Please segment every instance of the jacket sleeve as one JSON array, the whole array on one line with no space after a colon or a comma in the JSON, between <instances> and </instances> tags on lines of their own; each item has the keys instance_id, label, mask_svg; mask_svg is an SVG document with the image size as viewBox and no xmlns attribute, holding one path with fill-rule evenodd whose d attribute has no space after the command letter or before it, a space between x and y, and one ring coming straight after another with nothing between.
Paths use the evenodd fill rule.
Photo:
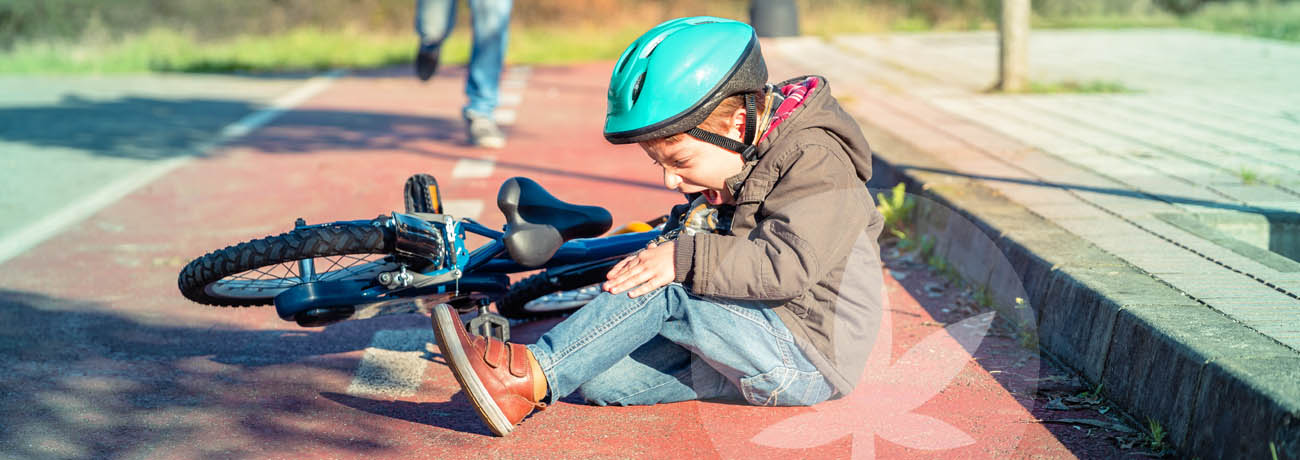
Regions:
<instances>
[{"instance_id":1,"label":"jacket sleeve","mask_svg":"<svg viewBox=\"0 0 1300 460\"><path fill-rule=\"evenodd\" d=\"M847 257L861 232L868 224L870 207L875 205L845 154L817 145L809 145L790 153L782 163L780 177L766 196L750 197L742 190L738 205L761 200L754 229L746 235L727 235L704 233L679 237L675 262L678 280L688 282L693 293L705 295L756 300L788 300L798 297L823 278L842 258Z\"/></svg>"}]
</instances>

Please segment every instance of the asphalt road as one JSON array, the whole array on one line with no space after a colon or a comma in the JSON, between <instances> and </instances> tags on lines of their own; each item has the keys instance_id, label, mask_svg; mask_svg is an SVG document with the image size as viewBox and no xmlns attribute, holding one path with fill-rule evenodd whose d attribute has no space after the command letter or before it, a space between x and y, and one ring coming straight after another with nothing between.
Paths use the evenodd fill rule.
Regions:
<instances>
[{"instance_id":1,"label":"asphalt road","mask_svg":"<svg viewBox=\"0 0 1300 460\"><path fill-rule=\"evenodd\" d=\"M696 402L637 408L600 408L564 402L536 415L509 439L491 438L436 355L426 316L407 314L306 329L280 320L268 308L224 309L194 305L176 292L176 273L192 258L225 245L286 230L298 216L310 222L371 217L401 207L401 185L408 174L431 171L439 176L450 211L497 227L504 222L492 204L500 181L519 174L534 178L564 200L607 206L617 222L654 217L681 198L659 186L659 174L634 146L608 146L600 136L606 63L561 68L513 69L506 77L502 117L510 119L508 148L491 152L467 147L459 119L461 69L450 69L426 86L417 85L404 69L323 80L188 76L0 80L1 241L11 252L0 264L0 430L0 456L21 458L292 457L441 458L762 458L983 457L1110 457L1116 455L1114 433L1035 423L1046 414L1035 390L1042 379L1071 380L1008 337L989 335L978 350L957 346L961 292L926 287L940 279L904 262L887 279L894 330L885 346L895 357L940 356L949 379L927 383L912 407L892 407L871 391L815 408L760 408ZM875 388L907 394L927 375L925 366L886 358ZM519 338L536 337L549 323L519 328ZM825 437L794 436L811 428ZM1060 394L1083 389L1057 385Z\"/></svg>"}]
</instances>

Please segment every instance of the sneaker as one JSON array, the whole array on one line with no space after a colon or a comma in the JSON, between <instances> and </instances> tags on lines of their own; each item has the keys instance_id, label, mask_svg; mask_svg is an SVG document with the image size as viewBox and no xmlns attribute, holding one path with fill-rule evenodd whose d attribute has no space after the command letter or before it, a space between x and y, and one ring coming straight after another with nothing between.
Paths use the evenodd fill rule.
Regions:
<instances>
[{"instance_id":1,"label":"sneaker","mask_svg":"<svg viewBox=\"0 0 1300 460\"><path fill-rule=\"evenodd\" d=\"M505 147L505 137L495 121L491 117L471 116L467 116L466 121L468 125L468 133L471 144L480 147L499 149Z\"/></svg>"},{"instance_id":2,"label":"sneaker","mask_svg":"<svg viewBox=\"0 0 1300 460\"><path fill-rule=\"evenodd\" d=\"M422 46L417 51L415 62L415 69L417 77L422 81L427 81L433 76L437 69L439 61L440 47L435 45L430 47Z\"/></svg>"},{"instance_id":3,"label":"sneaker","mask_svg":"<svg viewBox=\"0 0 1300 460\"><path fill-rule=\"evenodd\" d=\"M423 213L442 214L442 205L436 179L430 174L416 174L407 179L404 190L405 209L407 213Z\"/></svg>"}]
</instances>

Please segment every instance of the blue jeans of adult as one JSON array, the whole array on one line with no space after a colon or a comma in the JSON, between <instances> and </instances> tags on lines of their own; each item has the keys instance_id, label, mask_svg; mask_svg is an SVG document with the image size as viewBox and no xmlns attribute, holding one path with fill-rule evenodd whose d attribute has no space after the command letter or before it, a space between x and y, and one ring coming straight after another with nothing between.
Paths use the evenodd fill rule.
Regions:
<instances>
[{"instance_id":1,"label":"blue jeans of adult","mask_svg":"<svg viewBox=\"0 0 1300 460\"><path fill-rule=\"evenodd\" d=\"M603 293L545 334L534 344L528 346L540 364L549 386L548 404L577 390L588 402L599 405L643 405L701 399L742 400L754 405L811 405L830 398L834 389L796 346L790 332L768 305L758 302L695 296L677 282L638 297Z\"/></svg>"},{"instance_id":2,"label":"blue jeans of adult","mask_svg":"<svg viewBox=\"0 0 1300 460\"><path fill-rule=\"evenodd\" d=\"M465 117L491 117L498 103L499 82L504 62L512 0L467 0L471 9L472 23L472 45L465 91L469 101L462 111ZM418 0L415 18L415 28L419 38L422 51L438 48L451 33L456 21L456 0Z\"/></svg>"}]
</instances>

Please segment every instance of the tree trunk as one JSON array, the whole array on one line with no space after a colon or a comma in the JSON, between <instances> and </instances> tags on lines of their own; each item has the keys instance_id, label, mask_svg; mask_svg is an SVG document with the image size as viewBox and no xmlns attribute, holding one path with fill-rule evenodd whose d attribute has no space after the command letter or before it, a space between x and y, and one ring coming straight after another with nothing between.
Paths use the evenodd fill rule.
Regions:
<instances>
[{"instance_id":1,"label":"tree trunk","mask_svg":"<svg viewBox=\"0 0 1300 460\"><path fill-rule=\"evenodd\" d=\"M1030 8L1030 0L1001 0L1002 5L999 40L999 78L997 88L1005 92L1019 92L1025 89L1027 82L1027 63Z\"/></svg>"}]
</instances>

